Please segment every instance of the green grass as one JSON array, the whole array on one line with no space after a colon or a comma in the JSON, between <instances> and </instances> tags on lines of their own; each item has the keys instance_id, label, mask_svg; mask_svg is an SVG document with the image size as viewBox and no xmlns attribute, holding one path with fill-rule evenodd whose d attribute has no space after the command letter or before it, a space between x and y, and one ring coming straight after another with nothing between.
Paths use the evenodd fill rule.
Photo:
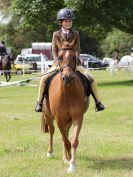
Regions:
<instances>
[{"instance_id":1,"label":"green grass","mask_svg":"<svg viewBox=\"0 0 133 177\"><path fill-rule=\"evenodd\" d=\"M90 107L84 116L84 120L80 135L80 143L77 152L77 172L74 174L66 174L67 165L62 164L62 143L60 134L57 128L54 137L54 147L55 157L52 159L47 159L46 155L49 136L40 132L40 121L41 113L34 113L34 107L36 103L37 91L37 87L20 86L4 87L0 87L0 177L70 177L113 177L133 177L133 100L133 73L127 74L122 72L114 76L110 76L109 71L91 71L94 75L98 83L100 93L103 103L107 106L105 111L96 113L94 110L94 102L92 98L91 99ZM12 81L25 79L21 76L17 76L13 75ZM25 75L25 78L31 77L31 75Z\"/></svg>"}]
</instances>

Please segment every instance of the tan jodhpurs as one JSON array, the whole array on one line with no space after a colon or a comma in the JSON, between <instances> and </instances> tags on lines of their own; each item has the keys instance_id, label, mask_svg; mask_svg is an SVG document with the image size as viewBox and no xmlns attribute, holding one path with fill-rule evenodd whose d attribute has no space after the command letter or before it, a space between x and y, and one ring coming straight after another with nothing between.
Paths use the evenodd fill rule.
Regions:
<instances>
[{"instance_id":1,"label":"tan jodhpurs","mask_svg":"<svg viewBox=\"0 0 133 177\"><path fill-rule=\"evenodd\" d=\"M45 89L46 84L45 84L48 77L52 75L54 71L58 70L58 67L54 66L50 68L46 73L48 73L47 75L43 75L40 80L39 87L38 96L37 100L40 104L41 103L43 98L43 94ZM100 101L100 98L99 97L97 84L93 76L89 73L88 72L83 66L77 66L77 70L78 70L83 74L90 80L91 80L91 88L94 95L97 101Z\"/></svg>"},{"instance_id":2,"label":"tan jodhpurs","mask_svg":"<svg viewBox=\"0 0 133 177\"><path fill-rule=\"evenodd\" d=\"M53 72L57 70L57 68L58 67L55 66L51 67L47 72L46 71L47 75L43 75L40 80L39 85L38 96L37 100L40 104L42 102L44 90L45 90L46 83L45 83L49 76L50 76L54 73Z\"/></svg>"}]
</instances>

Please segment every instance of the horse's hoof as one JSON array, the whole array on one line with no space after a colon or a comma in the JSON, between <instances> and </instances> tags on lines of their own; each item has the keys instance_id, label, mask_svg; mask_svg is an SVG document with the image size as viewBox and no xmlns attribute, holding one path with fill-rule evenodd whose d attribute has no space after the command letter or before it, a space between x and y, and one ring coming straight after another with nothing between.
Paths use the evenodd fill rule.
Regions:
<instances>
[{"instance_id":1,"label":"horse's hoof","mask_svg":"<svg viewBox=\"0 0 133 177\"><path fill-rule=\"evenodd\" d=\"M54 154L49 152L47 152L47 157L49 158L53 158L54 156Z\"/></svg>"},{"instance_id":2,"label":"horse's hoof","mask_svg":"<svg viewBox=\"0 0 133 177\"><path fill-rule=\"evenodd\" d=\"M67 170L68 173L72 173L76 172L76 166L74 164L70 164L69 168Z\"/></svg>"},{"instance_id":3,"label":"horse's hoof","mask_svg":"<svg viewBox=\"0 0 133 177\"><path fill-rule=\"evenodd\" d=\"M63 158L62 161L66 164L70 163L69 162L66 158Z\"/></svg>"}]
</instances>

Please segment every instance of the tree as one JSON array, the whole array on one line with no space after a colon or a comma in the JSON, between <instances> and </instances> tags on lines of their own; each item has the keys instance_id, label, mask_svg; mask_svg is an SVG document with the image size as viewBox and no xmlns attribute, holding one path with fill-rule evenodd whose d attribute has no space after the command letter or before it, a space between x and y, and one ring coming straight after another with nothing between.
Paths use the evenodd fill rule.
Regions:
<instances>
[{"instance_id":1,"label":"tree","mask_svg":"<svg viewBox=\"0 0 133 177\"><path fill-rule=\"evenodd\" d=\"M103 32L111 31L111 29L115 27L116 28L121 30L122 31L133 34L133 10L133 1L131 0L74 0L76 1L67 0L67 2L70 6L74 8L77 13L77 16L79 20L79 24L78 25L83 28L88 26L88 31L89 29L90 33L92 28L92 32L97 31L104 34Z\"/></svg>"},{"instance_id":2,"label":"tree","mask_svg":"<svg viewBox=\"0 0 133 177\"><path fill-rule=\"evenodd\" d=\"M17 31L24 31L28 30L28 34L30 29L31 35L32 33L36 34L34 36L36 37L30 36L33 38L29 38L29 40L33 41L51 41L53 31L58 29L58 24L56 20L56 16L59 9L63 8L66 6L64 2L65 1L56 0L52 1L52 0L47 1L41 0L32 0L34 1L29 0L25 1L21 0L15 0L13 4L12 5L13 13L15 17L15 19L18 19ZM95 43L97 43L96 38L92 37L88 37L88 33L89 34L86 29L87 28L82 29L77 26L76 24L79 24L79 20L81 19L76 18L76 20L74 24L75 28L79 30L77 31L81 31L82 36L81 39L81 48L83 52L86 52L93 53L97 54L97 46L95 46ZM89 44L88 42L89 39ZM45 30L45 34L44 32ZM85 40L86 38L86 42Z\"/></svg>"},{"instance_id":3,"label":"tree","mask_svg":"<svg viewBox=\"0 0 133 177\"><path fill-rule=\"evenodd\" d=\"M119 30L115 29L112 30L112 31L108 33L107 37L102 41L101 47L104 53L104 55L108 57L112 57L115 50L115 49L119 49L120 51L120 55L123 56L128 54L128 55L130 54L130 50L133 44L133 35L126 33L123 32Z\"/></svg>"},{"instance_id":4,"label":"tree","mask_svg":"<svg viewBox=\"0 0 133 177\"><path fill-rule=\"evenodd\" d=\"M6 10L10 10L11 13L11 18L8 24L0 27L0 31L3 35L3 39L7 41L5 42L9 44L7 45L13 46L14 50L16 50L20 53L20 49L31 46L32 41L33 42L45 42L43 41L47 42L51 41L52 37L53 30L57 28L56 14L59 9L63 7L64 1L60 0L53 0L55 1L49 0L29 0L25 1L21 0L15 0L10 2L12 2L10 5L10 9L6 6L6 1L11 1L9 0L1 0L3 5L3 7L7 7Z\"/></svg>"},{"instance_id":5,"label":"tree","mask_svg":"<svg viewBox=\"0 0 133 177\"><path fill-rule=\"evenodd\" d=\"M39 31L36 33L42 33L43 35L41 40L45 41L51 39L51 36L54 28L55 29L57 27L56 18L57 11L64 5L64 1L62 0L39 0L29 0L25 1L21 0L14 0L12 5L13 13L14 17L19 19L16 31L17 30L21 31L22 30L26 30ZM38 36L36 36L36 40L38 40ZM40 41L40 38L39 39Z\"/></svg>"},{"instance_id":6,"label":"tree","mask_svg":"<svg viewBox=\"0 0 133 177\"><path fill-rule=\"evenodd\" d=\"M73 1L69 0L25 0L27 1L19 0L0 0L0 7L2 7L2 11L4 15L9 14L11 18L8 24L0 27L0 33L3 39L5 39L8 44L18 49L31 46L31 43L36 41L40 42L43 41L47 42L51 41L53 31L58 30L58 24L56 20L56 16L59 9L66 7L73 8L75 12L76 20L75 18L74 28L80 31L81 41L81 46L82 52L91 53L95 53L95 54L99 53L99 47L100 41L106 37L109 31L111 31L114 27L128 33L133 33L133 10L132 12L133 6L133 0L109 0L111 1L105 0L77 0ZM9 11L10 13L4 13Z\"/></svg>"}]
</instances>

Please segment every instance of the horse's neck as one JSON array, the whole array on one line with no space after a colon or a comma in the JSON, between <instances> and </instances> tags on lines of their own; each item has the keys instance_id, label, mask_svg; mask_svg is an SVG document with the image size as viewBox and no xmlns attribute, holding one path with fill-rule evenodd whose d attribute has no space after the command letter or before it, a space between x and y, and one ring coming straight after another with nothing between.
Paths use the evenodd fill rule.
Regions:
<instances>
[{"instance_id":1,"label":"horse's neck","mask_svg":"<svg viewBox=\"0 0 133 177\"><path fill-rule=\"evenodd\" d=\"M78 88L80 84L79 81L80 83L80 78L79 80L75 78L74 79L69 85L64 84L64 82L62 78L61 77L60 83L60 87L63 93L66 94L72 95L74 93L79 90Z\"/></svg>"}]
</instances>

